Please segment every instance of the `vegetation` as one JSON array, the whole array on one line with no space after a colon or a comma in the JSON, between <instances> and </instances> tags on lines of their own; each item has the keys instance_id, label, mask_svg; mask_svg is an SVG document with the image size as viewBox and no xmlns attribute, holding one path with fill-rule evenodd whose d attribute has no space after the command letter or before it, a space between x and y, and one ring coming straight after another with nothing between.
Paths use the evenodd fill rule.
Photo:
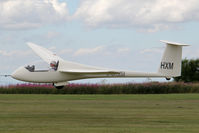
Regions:
<instances>
[{"instance_id":1,"label":"vegetation","mask_svg":"<svg viewBox=\"0 0 199 133\"><path fill-rule=\"evenodd\" d=\"M182 76L180 77L174 78L175 81L180 82L178 81L183 82L181 81L186 82L198 82L199 80L199 59L195 59L187 60L189 59L184 59L182 62Z\"/></svg>"},{"instance_id":2,"label":"vegetation","mask_svg":"<svg viewBox=\"0 0 199 133\"><path fill-rule=\"evenodd\" d=\"M199 93L199 84L197 83L192 84L188 83L174 83L176 82L169 83L165 83L152 82L148 83L144 83L130 84L132 83L126 84L109 84L105 85L99 84L71 84L67 85L64 89L58 90L53 87L50 85L24 84L20 85L16 85L0 87L0 94L161 94L182 93Z\"/></svg>"},{"instance_id":3,"label":"vegetation","mask_svg":"<svg viewBox=\"0 0 199 133\"><path fill-rule=\"evenodd\" d=\"M195 94L181 94L159 95L4 95L0 95L0 132L5 133L82 133L199 133L199 95Z\"/></svg>"}]
</instances>

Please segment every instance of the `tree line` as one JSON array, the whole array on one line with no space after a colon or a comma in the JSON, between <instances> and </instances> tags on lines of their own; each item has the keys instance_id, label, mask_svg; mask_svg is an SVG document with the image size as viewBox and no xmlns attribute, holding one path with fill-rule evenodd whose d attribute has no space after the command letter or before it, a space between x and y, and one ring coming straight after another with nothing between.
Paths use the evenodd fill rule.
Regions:
<instances>
[{"instance_id":1,"label":"tree line","mask_svg":"<svg viewBox=\"0 0 199 133\"><path fill-rule=\"evenodd\" d=\"M180 77L178 77L174 78L174 81L181 82L198 82L199 80L199 59L193 59L187 60L189 59L184 59L182 62L182 73Z\"/></svg>"}]
</instances>

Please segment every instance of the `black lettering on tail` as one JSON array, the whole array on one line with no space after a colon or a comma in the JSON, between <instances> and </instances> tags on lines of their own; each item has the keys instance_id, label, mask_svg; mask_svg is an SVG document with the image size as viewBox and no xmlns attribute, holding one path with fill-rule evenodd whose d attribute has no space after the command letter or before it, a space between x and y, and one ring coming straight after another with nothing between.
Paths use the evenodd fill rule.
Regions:
<instances>
[{"instance_id":1,"label":"black lettering on tail","mask_svg":"<svg viewBox=\"0 0 199 133\"><path fill-rule=\"evenodd\" d=\"M174 68L174 63L168 62L161 62L161 64L160 68L162 69L169 70L173 70Z\"/></svg>"}]
</instances>

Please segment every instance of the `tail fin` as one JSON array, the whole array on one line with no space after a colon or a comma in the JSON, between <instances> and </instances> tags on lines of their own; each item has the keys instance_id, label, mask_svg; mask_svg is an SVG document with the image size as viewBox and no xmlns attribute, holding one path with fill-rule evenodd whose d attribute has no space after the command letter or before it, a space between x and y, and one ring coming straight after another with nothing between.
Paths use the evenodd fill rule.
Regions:
<instances>
[{"instance_id":1,"label":"tail fin","mask_svg":"<svg viewBox=\"0 0 199 133\"><path fill-rule=\"evenodd\" d=\"M182 53L182 47L185 46L190 46L186 44L181 44L172 42L164 41L160 41L166 43L167 45L163 55L162 59L158 73L162 75L163 76L164 76L169 79L173 77L176 77L181 76L181 69Z\"/></svg>"}]
</instances>

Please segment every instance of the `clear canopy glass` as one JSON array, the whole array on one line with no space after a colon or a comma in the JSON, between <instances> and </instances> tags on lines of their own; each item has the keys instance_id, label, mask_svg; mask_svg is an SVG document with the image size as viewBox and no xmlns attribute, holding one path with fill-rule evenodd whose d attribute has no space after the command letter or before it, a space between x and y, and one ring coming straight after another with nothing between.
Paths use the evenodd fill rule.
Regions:
<instances>
[{"instance_id":1,"label":"clear canopy glass","mask_svg":"<svg viewBox=\"0 0 199 133\"><path fill-rule=\"evenodd\" d=\"M44 71L48 71L52 70L56 71L58 66L58 62L53 61L49 64L41 60L37 61L35 61L27 64L26 66L25 64L25 68L31 72Z\"/></svg>"}]
</instances>

